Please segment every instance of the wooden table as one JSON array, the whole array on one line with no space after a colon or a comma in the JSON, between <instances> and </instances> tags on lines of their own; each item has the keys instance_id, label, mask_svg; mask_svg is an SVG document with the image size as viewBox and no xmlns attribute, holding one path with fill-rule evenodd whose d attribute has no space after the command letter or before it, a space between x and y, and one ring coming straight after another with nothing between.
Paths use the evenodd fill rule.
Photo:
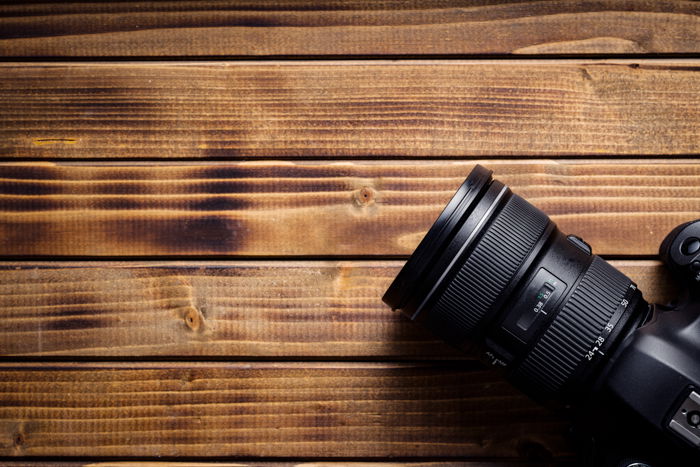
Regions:
<instances>
[{"instance_id":1,"label":"wooden table","mask_svg":"<svg viewBox=\"0 0 700 467\"><path fill-rule=\"evenodd\" d=\"M673 226L699 216L700 204L700 3L671 1L523 2L453 0L228 2L23 3L0 6L0 256L0 461L47 465L60 456L69 466L109 459L267 463L389 461L507 467L567 463L573 457L565 419L534 404L472 358L454 352L382 304L381 294L475 162L488 166L504 182L551 215L564 231L579 234L639 284L648 300L664 301L675 293L656 256L658 243Z\"/></svg>"}]
</instances>

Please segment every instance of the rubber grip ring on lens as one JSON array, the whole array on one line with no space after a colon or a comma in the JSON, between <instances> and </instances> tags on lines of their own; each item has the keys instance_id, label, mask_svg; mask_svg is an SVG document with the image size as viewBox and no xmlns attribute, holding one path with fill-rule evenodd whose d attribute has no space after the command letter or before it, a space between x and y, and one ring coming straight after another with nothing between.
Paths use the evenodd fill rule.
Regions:
<instances>
[{"instance_id":1,"label":"rubber grip ring on lens","mask_svg":"<svg viewBox=\"0 0 700 467\"><path fill-rule=\"evenodd\" d=\"M433 266L439 254L450 241L451 236L458 230L460 225L470 216L471 212L492 182L492 171L488 170L482 166L476 165L467 178L462 184L427 233L385 293L382 300L394 309L400 309L406 306ZM411 311L404 308L403 312L411 316L415 310Z\"/></svg>"},{"instance_id":2,"label":"rubber grip ring on lens","mask_svg":"<svg viewBox=\"0 0 700 467\"><path fill-rule=\"evenodd\" d=\"M517 195L512 195L457 272L432 309L424 313L425 324L432 329L435 334L452 343L461 344L485 317L499 297L507 287L547 226L550 221L545 214Z\"/></svg>"},{"instance_id":3,"label":"rubber grip ring on lens","mask_svg":"<svg viewBox=\"0 0 700 467\"><path fill-rule=\"evenodd\" d=\"M547 330L515 372L516 379L530 381L539 396L553 396L569 380L588 353L595 345L597 338L601 335L620 305L631 283L630 279L596 255L576 289Z\"/></svg>"}]
</instances>

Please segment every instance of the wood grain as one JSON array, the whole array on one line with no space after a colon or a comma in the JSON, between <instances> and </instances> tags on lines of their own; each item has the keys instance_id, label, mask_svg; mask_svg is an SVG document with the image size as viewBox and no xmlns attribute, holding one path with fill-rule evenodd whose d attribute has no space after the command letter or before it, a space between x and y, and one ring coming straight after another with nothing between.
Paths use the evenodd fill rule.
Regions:
<instances>
[{"instance_id":1,"label":"wood grain","mask_svg":"<svg viewBox=\"0 0 700 467\"><path fill-rule=\"evenodd\" d=\"M73 263L55 262L33 263L5 263L0 271L0 356L145 357L149 356L255 358L343 358L382 359L467 358L436 339L425 330L384 305L381 297L403 263L398 261L366 262L279 262L233 262L143 263L125 262ZM647 300L666 303L677 293L660 263L652 261L613 261L614 265L638 283Z\"/></svg>"},{"instance_id":2,"label":"wood grain","mask_svg":"<svg viewBox=\"0 0 700 467\"><path fill-rule=\"evenodd\" d=\"M391 460L387 461L335 462L311 460L296 462L272 462L268 461L254 462L247 461L225 462L221 461L213 462L200 462L172 461L168 462L136 460L130 461L103 461L99 460L92 460L65 462L27 461L15 461L3 462L3 467L141 467L575 467L573 461L559 460L537 461L515 461L501 460L479 461L452 461L400 462Z\"/></svg>"},{"instance_id":3,"label":"wood grain","mask_svg":"<svg viewBox=\"0 0 700 467\"><path fill-rule=\"evenodd\" d=\"M410 254L476 162L495 170L495 176L548 214L563 231L584 237L599 255L654 255L665 235L678 224L697 218L700 211L700 160L595 160L489 160L468 162L336 162L150 163L48 163L0 164L0 239L0 255L146 256L167 255L321 256L356 255L405 255Z\"/></svg>"},{"instance_id":4,"label":"wood grain","mask_svg":"<svg viewBox=\"0 0 700 467\"><path fill-rule=\"evenodd\" d=\"M376 257L409 254L476 161L445 160L483 156L499 178L551 215L564 231L580 234L606 255L654 255L661 239L676 224L699 217L700 153L700 60L649 58L661 54L695 56L700 52L700 3L656 0L545 1L474 0L332 1L275 0L268 2L206 0L193 2L5 2L0 9L0 197L0 413L0 464L42 467L59 456L70 456L62 467L144 465L136 460L185 457L203 462L151 463L152 467L215 467L205 460L249 459L236 465L291 467L323 458L325 467L340 467L348 459L378 461L396 458L427 461L354 463L354 467L536 467L565 465L571 454L564 418L537 406L469 356L457 353L382 304L379 299L403 262ZM677 293L658 261L619 260L612 263L635 280L649 300L665 302ZM209 61L101 62L112 58L205 59ZM471 57L503 60L361 60L363 59ZM332 58L345 61L272 61L276 58ZM512 60L517 55L580 59ZM508 159L502 156L563 158L558 160ZM609 61L611 53L640 58ZM93 261L110 257L151 261ZM153 261L171 255L190 261ZM232 57L263 61L210 61ZM50 62L8 62L15 57ZM363 257L366 261L337 261L342 257ZM95 61L55 62L80 57ZM99 462L113 457L133 462Z\"/></svg>"},{"instance_id":5,"label":"wood grain","mask_svg":"<svg viewBox=\"0 0 700 467\"><path fill-rule=\"evenodd\" d=\"M700 153L700 93L700 69L698 60L644 61L396 61L299 62L141 63L4 64L0 66L0 158L279 158L400 156L404 157L526 155L684 155Z\"/></svg>"},{"instance_id":6,"label":"wood grain","mask_svg":"<svg viewBox=\"0 0 700 467\"><path fill-rule=\"evenodd\" d=\"M274 2L232 1L203 1L55 3L24 2L0 7L0 54L7 56L73 57L86 56L277 56L324 55L535 54L609 54L698 53L700 40L700 7L692 1L643 1L623 0L579 1L425 0L372 2L368 0L338 2L330 0L309 3L302 0L287 0Z\"/></svg>"},{"instance_id":7,"label":"wood grain","mask_svg":"<svg viewBox=\"0 0 700 467\"><path fill-rule=\"evenodd\" d=\"M572 451L564 438L566 421L523 396L494 373L466 369L458 366L366 363L89 363L0 364L0 455L103 456L184 456L343 457L485 456L516 457L536 452L543 457L568 455Z\"/></svg>"}]
</instances>

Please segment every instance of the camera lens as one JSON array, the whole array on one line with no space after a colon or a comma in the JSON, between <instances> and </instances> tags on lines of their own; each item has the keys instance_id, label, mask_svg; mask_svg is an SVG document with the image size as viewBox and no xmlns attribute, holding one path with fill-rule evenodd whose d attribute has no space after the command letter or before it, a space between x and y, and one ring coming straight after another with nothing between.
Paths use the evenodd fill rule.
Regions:
<instances>
[{"instance_id":1,"label":"camera lens","mask_svg":"<svg viewBox=\"0 0 700 467\"><path fill-rule=\"evenodd\" d=\"M382 298L388 305L425 324L439 337L462 349L470 348L473 341L480 344L487 361L504 368L514 383L535 398L571 400L586 392L593 383L602 365L624 335L640 325L648 306L631 280L600 257L591 254L590 248L581 238L562 234L548 216L492 177L491 172L480 166L476 166L421 242Z\"/></svg>"}]
</instances>

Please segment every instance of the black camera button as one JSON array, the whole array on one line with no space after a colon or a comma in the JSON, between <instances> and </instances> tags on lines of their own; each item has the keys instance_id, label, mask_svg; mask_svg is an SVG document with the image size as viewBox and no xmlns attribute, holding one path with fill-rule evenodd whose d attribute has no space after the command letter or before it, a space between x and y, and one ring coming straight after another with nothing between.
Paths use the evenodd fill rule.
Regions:
<instances>
[{"instance_id":1,"label":"black camera button","mask_svg":"<svg viewBox=\"0 0 700 467\"><path fill-rule=\"evenodd\" d=\"M685 255L694 255L700 251L700 239L693 237L689 237L682 242L681 248L681 252Z\"/></svg>"}]
</instances>

